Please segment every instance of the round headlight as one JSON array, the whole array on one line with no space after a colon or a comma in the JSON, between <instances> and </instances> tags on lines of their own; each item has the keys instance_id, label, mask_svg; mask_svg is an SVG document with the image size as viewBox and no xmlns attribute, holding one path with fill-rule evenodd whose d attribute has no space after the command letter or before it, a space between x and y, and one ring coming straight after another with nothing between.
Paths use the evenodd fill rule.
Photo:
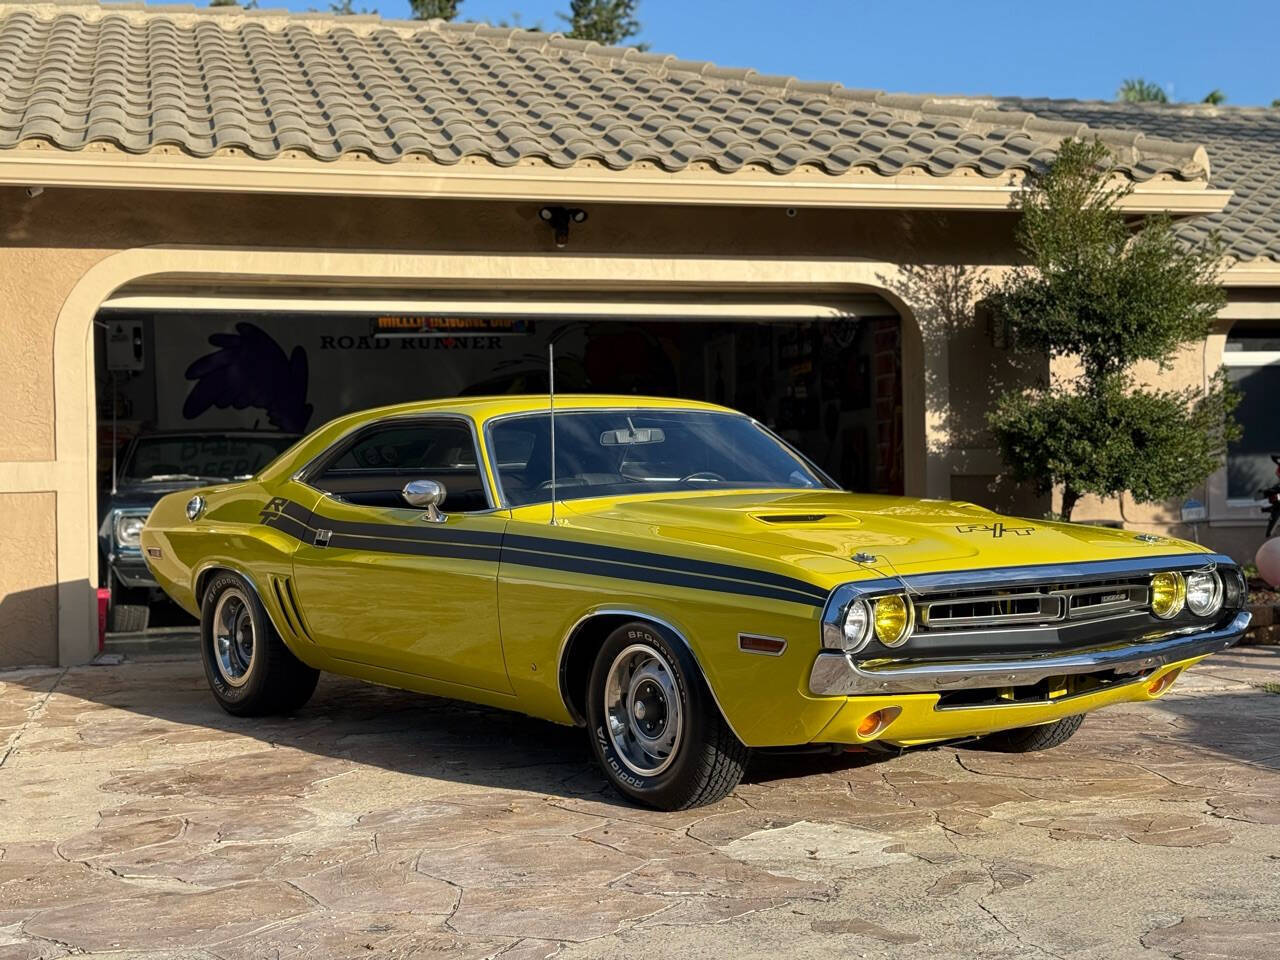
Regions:
<instances>
[{"instance_id":1,"label":"round headlight","mask_svg":"<svg viewBox=\"0 0 1280 960\"><path fill-rule=\"evenodd\" d=\"M115 540L118 545L136 547L140 544L140 535L145 522L145 517L133 515L117 515L114 525Z\"/></svg>"},{"instance_id":2,"label":"round headlight","mask_svg":"<svg viewBox=\"0 0 1280 960\"><path fill-rule=\"evenodd\" d=\"M874 621L876 637L884 646L895 647L905 642L909 637L912 626L912 611L908 601L903 596L894 594L881 597L875 601L874 612Z\"/></svg>"},{"instance_id":3,"label":"round headlight","mask_svg":"<svg viewBox=\"0 0 1280 960\"><path fill-rule=\"evenodd\" d=\"M843 626L843 649L849 653L856 652L866 645L870 637L870 612L866 601L861 599L855 599L849 605L846 611Z\"/></svg>"},{"instance_id":4,"label":"round headlight","mask_svg":"<svg viewBox=\"0 0 1280 960\"><path fill-rule=\"evenodd\" d=\"M1150 582L1151 604L1152 613L1159 618L1166 619L1174 617L1182 610L1187 598L1187 585L1181 573L1174 572L1164 572L1153 575Z\"/></svg>"},{"instance_id":5,"label":"round headlight","mask_svg":"<svg viewBox=\"0 0 1280 960\"><path fill-rule=\"evenodd\" d=\"M1190 573L1186 576L1186 603L1191 612L1197 616L1204 617L1214 614L1222 607L1223 601L1222 581L1215 571L1198 571Z\"/></svg>"}]
</instances>

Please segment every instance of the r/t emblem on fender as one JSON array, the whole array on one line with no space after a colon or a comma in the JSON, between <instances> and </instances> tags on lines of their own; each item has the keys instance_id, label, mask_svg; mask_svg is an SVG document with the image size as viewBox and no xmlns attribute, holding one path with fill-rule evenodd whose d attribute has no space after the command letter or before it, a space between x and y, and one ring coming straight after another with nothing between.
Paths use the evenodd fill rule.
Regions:
<instances>
[{"instance_id":1,"label":"r/t emblem on fender","mask_svg":"<svg viewBox=\"0 0 1280 960\"><path fill-rule=\"evenodd\" d=\"M1001 521L993 524L971 524L957 525L956 530L960 533L981 533L990 532L993 538L1002 538L1006 533L1021 537L1034 533L1034 527L1013 527L1005 526Z\"/></svg>"},{"instance_id":2,"label":"r/t emblem on fender","mask_svg":"<svg viewBox=\"0 0 1280 960\"><path fill-rule=\"evenodd\" d=\"M260 512L260 519L265 521L274 516L282 515L289 502L286 497L274 497L265 504Z\"/></svg>"}]
</instances>

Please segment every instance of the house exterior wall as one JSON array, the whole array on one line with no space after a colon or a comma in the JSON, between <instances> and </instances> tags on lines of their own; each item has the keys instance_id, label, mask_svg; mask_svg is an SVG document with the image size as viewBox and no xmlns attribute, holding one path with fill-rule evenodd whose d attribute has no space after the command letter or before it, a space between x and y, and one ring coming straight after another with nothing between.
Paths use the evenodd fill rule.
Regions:
<instances>
[{"instance_id":1,"label":"house exterior wall","mask_svg":"<svg viewBox=\"0 0 1280 960\"><path fill-rule=\"evenodd\" d=\"M1073 512L1073 521L1119 523L1127 528L1187 539L1195 539L1244 563L1251 562L1264 537L1265 519L1257 506L1229 506L1226 496L1226 468L1219 470L1184 498L1151 504L1137 503L1128 493L1115 498L1082 497ZM1154 364L1142 363L1134 371L1138 383L1170 390L1204 386L1221 366L1228 332L1237 319L1280 319L1280 290L1227 286L1228 301L1212 333L1203 341L1188 345L1176 354L1168 370L1159 370ZM1181 522L1181 506L1185 498L1197 499L1208 508L1208 520L1193 527ZM1074 372L1072 361L1062 360L1053 363L1054 377L1070 377ZM1055 497L1055 510L1060 503L1060 497Z\"/></svg>"},{"instance_id":2,"label":"house exterior wall","mask_svg":"<svg viewBox=\"0 0 1280 960\"><path fill-rule=\"evenodd\" d=\"M0 664L82 662L94 652L96 563L91 319L99 304L121 285L146 277L180 278L186 283L290 281L353 286L619 288L689 291L728 289L809 292L877 290L903 312L908 493L949 497L948 449L925 441L931 423L943 416L929 405L945 401L949 374L944 329L927 321L934 311L904 265L959 266L979 273L1009 260L1012 217L1007 214L810 210L594 205L587 223L573 227L568 250L557 252L534 204L415 200L142 193L51 189L34 199L19 188L2 188L0 200L0 403L8 429L0 433L0 495L14 524L4 523L5 549L0 552ZM56 595L55 618L43 613Z\"/></svg>"}]
</instances>

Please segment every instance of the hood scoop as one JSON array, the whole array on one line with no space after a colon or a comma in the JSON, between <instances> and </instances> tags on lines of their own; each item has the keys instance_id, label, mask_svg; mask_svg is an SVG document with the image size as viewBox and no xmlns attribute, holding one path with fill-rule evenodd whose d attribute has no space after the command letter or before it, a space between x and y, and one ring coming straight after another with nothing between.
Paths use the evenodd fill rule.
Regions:
<instances>
[{"instance_id":1,"label":"hood scoop","mask_svg":"<svg viewBox=\"0 0 1280 960\"><path fill-rule=\"evenodd\" d=\"M832 525L847 526L857 525L860 521L856 518L850 515L842 513L807 513L794 512L790 513L754 513L750 515L754 520L776 526L802 526L821 525L828 526Z\"/></svg>"}]
</instances>

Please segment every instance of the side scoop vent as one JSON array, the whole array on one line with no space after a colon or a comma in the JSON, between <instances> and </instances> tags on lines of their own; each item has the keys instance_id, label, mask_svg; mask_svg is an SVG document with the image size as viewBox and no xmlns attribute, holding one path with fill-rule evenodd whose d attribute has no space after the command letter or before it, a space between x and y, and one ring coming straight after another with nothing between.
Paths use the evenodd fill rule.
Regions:
<instances>
[{"instance_id":1,"label":"side scoop vent","mask_svg":"<svg viewBox=\"0 0 1280 960\"><path fill-rule=\"evenodd\" d=\"M271 579L277 602L284 615L290 630L297 636L314 643L313 639L307 630L300 613L296 606L291 585L289 578L273 577Z\"/></svg>"}]
</instances>

